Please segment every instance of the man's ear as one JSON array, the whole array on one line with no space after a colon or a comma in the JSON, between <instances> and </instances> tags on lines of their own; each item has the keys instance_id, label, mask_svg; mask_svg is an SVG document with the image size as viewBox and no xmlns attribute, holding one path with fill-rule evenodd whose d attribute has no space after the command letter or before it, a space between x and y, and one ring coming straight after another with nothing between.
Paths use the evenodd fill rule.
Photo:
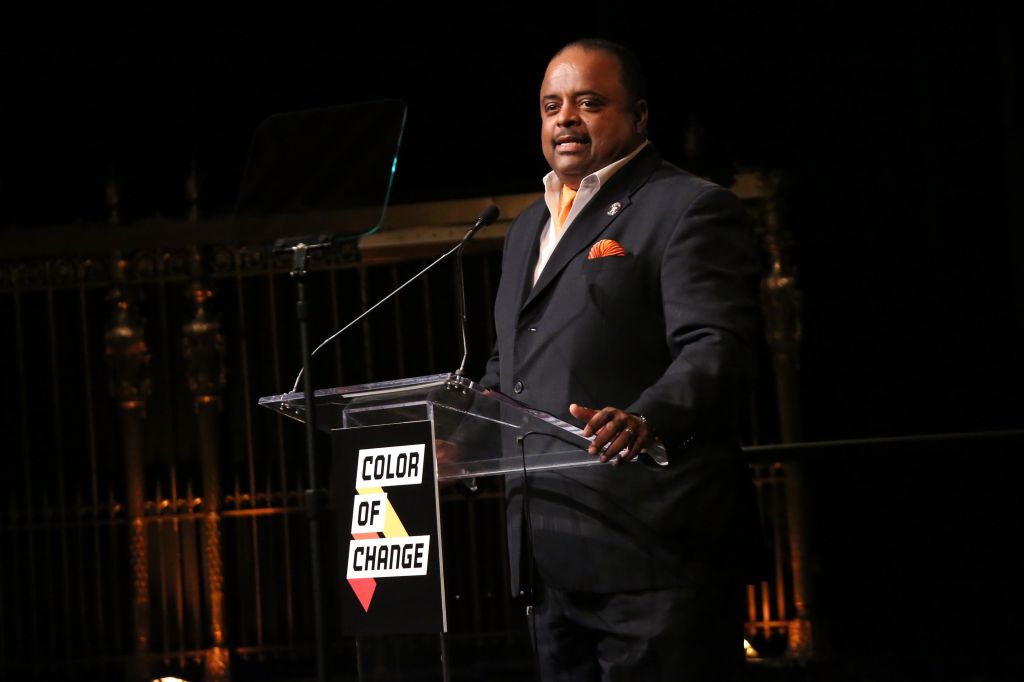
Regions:
<instances>
[{"instance_id":1,"label":"man's ear","mask_svg":"<svg viewBox=\"0 0 1024 682\"><path fill-rule=\"evenodd\" d=\"M648 118L648 106L646 100L640 98L634 105L634 128L637 133L644 134L646 133Z\"/></svg>"}]
</instances>

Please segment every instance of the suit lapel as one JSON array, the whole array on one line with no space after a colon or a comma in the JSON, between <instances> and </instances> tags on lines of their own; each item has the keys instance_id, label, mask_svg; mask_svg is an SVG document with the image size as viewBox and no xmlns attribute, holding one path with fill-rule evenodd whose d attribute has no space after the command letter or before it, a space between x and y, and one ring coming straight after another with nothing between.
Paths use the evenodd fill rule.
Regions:
<instances>
[{"instance_id":1,"label":"suit lapel","mask_svg":"<svg viewBox=\"0 0 1024 682\"><path fill-rule=\"evenodd\" d=\"M589 248L601 233L605 231L611 223L628 210L633 193L642 186L661 162L661 157L651 144L629 163L617 172L586 206L569 227L558 243L535 286L530 291L528 279L525 284L526 293L521 310L525 308L555 281L570 261L583 250ZM531 276L536 263L540 231L538 228L531 245L533 252L528 271ZM541 226L546 225L547 220L543 220Z\"/></svg>"},{"instance_id":2,"label":"suit lapel","mask_svg":"<svg viewBox=\"0 0 1024 682\"><path fill-rule=\"evenodd\" d=\"M542 200L541 205L532 223L527 222L530 228L524 239L515 245L516 253L510 254L509 262L522 265L521 270L517 273L513 273L513 282L516 282L518 287L515 292L514 305L514 310L519 312L530 293L533 283L533 274L539 255L539 248L540 236L549 221L548 209Z\"/></svg>"}]
</instances>

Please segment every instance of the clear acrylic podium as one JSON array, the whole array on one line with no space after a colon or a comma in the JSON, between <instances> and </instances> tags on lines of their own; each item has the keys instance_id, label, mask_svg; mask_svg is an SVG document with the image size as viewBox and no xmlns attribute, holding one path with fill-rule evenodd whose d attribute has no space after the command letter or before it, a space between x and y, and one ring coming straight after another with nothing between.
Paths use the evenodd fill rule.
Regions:
<instances>
[{"instance_id":1,"label":"clear acrylic podium","mask_svg":"<svg viewBox=\"0 0 1024 682\"><path fill-rule=\"evenodd\" d=\"M448 373L315 391L312 402L317 430L331 434L334 450L332 485L337 519L341 596L339 603L343 635L439 632L444 680L450 679L445 634L448 628L438 484L474 479L481 477L600 465L599 458L586 452L592 440L583 436L582 429L453 373ZM259 398L259 405L303 423L307 421L305 396L301 391ZM428 471L412 485L395 478L374 466L393 456L399 476L402 462L425 461L436 465L436 473ZM394 570L391 560L420 550L425 561L418 570ZM648 465L665 465L668 459L660 445L640 457ZM385 519L373 527L373 503L386 510L376 517ZM372 470L381 480L363 483ZM381 552L385 552L389 563L382 569ZM374 566L363 560L374 554Z\"/></svg>"},{"instance_id":2,"label":"clear acrylic podium","mask_svg":"<svg viewBox=\"0 0 1024 682\"><path fill-rule=\"evenodd\" d=\"M586 452L591 440L584 437L581 429L544 412L529 407L503 394L485 389L465 377L448 373L336 388L317 390L314 397L316 428L328 432L349 428L423 421L433 422L435 444L439 447L437 474L440 482L517 472L600 464L598 458ZM301 391L260 398L259 404L301 422L306 420L304 396ZM650 454L655 461L662 459L659 447Z\"/></svg>"},{"instance_id":3,"label":"clear acrylic podium","mask_svg":"<svg viewBox=\"0 0 1024 682\"><path fill-rule=\"evenodd\" d=\"M441 374L316 391L312 400L316 429L330 434L333 448L331 487L336 519L341 591L340 610L342 635L440 632L443 639L448 627L438 485L468 479L489 476L601 464L599 459L585 450L591 444L580 429L453 373ZM302 391L260 398L259 404L303 423L307 422L307 403Z\"/></svg>"}]
</instances>

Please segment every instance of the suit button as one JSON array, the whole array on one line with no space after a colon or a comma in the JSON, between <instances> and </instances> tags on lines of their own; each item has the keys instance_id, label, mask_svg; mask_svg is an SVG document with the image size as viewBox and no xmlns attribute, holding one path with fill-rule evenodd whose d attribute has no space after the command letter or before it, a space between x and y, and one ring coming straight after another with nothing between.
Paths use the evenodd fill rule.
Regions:
<instances>
[{"instance_id":1,"label":"suit button","mask_svg":"<svg viewBox=\"0 0 1024 682\"><path fill-rule=\"evenodd\" d=\"M521 380L517 380L514 385L513 388L514 393L519 394L524 390L524 385Z\"/></svg>"}]
</instances>

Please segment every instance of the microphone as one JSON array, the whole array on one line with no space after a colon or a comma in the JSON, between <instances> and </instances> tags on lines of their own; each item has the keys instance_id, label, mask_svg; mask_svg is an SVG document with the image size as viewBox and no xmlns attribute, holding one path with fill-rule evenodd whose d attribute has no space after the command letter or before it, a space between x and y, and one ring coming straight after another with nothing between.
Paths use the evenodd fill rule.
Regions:
<instances>
[{"instance_id":1,"label":"microphone","mask_svg":"<svg viewBox=\"0 0 1024 682\"><path fill-rule=\"evenodd\" d=\"M310 354L310 358L316 355L319 351L377 308L453 253L457 253L458 286L460 298L461 326L463 350L463 359L457 374L463 375L466 358L468 351L466 336L466 322L464 289L461 262L461 252L463 247L479 230L495 221L500 216L500 209L492 203L478 217L459 243L447 251L377 302L319 344ZM292 392L297 392L302 375L301 368L292 387Z\"/></svg>"},{"instance_id":2,"label":"microphone","mask_svg":"<svg viewBox=\"0 0 1024 682\"><path fill-rule=\"evenodd\" d=\"M486 208L476 220L471 228L464 237L458 248L460 248L473 237L478 230L494 222L500 216L500 210L496 205L492 204Z\"/></svg>"}]
</instances>

